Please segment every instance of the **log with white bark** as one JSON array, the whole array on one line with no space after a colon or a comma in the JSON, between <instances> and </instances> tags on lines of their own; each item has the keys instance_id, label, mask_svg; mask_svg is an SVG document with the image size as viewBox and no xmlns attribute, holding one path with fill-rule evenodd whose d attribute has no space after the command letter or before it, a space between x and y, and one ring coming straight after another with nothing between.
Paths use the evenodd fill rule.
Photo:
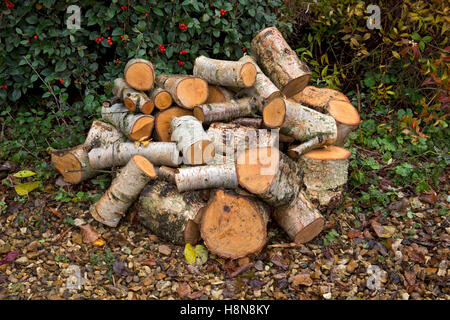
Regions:
<instances>
[{"instance_id":1,"label":"log with white bark","mask_svg":"<svg viewBox=\"0 0 450 320\"><path fill-rule=\"evenodd\" d=\"M332 145L324 147L320 149L316 149L304 154L297 160L304 173L304 184L306 188L306 194L312 201L318 203L321 209L331 209L338 205L343 199L343 190L348 178L348 173L349 159L351 152L344 148Z\"/></svg>"},{"instance_id":2,"label":"log with white bark","mask_svg":"<svg viewBox=\"0 0 450 320\"><path fill-rule=\"evenodd\" d=\"M227 191L219 189L215 191L202 213L201 226L201 235L208 250L221 257L236 259L260 252L266 243L267 232L266 227L269 219L270 209L266 204L254 197L244 196L231 191Z\"/></svg>"},{"instance_id":3,"label":"log with white bark","mask_svg":"<svg viewBox=\"0 0 450 320\"><path fill-rule=\"evenodd\" d=\"M145 186L151 179L155 179L157 175L152 163L142 156L138 155L134 155L127 164L123 167L118 175L112 182L110 187L100 199L90 207L90 212L94 219L110 227L116 227L128 209L138 197L140 193Z\"/></svg>"},{"instance_id":4,"label":"log with white bark","mask_svg":"<svg viewBox=\"0 0 450 320\"><path fill-rule=\"evenodd\" d=\"M112 125L107 123L96 120L94 120L83 144L70 149L58 150L50 148L47 150L51 155L51 160L58 172L62 175L64 180L71 183L76 184L93 177L100 173L92 168L89 163L88 153L91 149L104 146L106 147L112 144L125 141L126 137Z\"/></svg>"},{"instance_id":5,"label":"log with white bark","mask_svg":"<svg viewBox=\"0 0 450 320\"><path fill-rule=\"evenodd\" d=\"M192 116L173 117L170 124L172 134L170 139L176 143L178 148L183 154L183 163L191 165L197 165L207 163L212 160L215 154L214 145L204 130L201 122Z\"/></svg>"},{"instance_id":6,"label":"log with white bark","mask_svg":"<svg viewBox=\"0 0 450 320\"><path fill-rule=\"evenodd\" d=\"M142 192L139 199L139 206L138 215L141 222L155 234L159 237L177 244L183 245L187 243L195 244L198 240L200 236L197 223L199 219L198 215L201 208L207 204L200 191L190 191L182 193L178 192L176 186L166 181L157 180L147 185Z\"/></svg>"},{"instance_id":7,"label":"log with white bark","mask_svg":"<svg viewBox=\"0 0 450 320\"><path fill-rule=\"evenodd\" d=\"M232 100L224 102L219 102L207 104L203 104L199 106L194 107L193 111L193 115L200 121L204 124L209 124L216 121L229 121L237 118L250 116L255 114L258 108L255 99L251 97L246 97L240 99Z\"/></svg>"},{"instance_id":8,"label":"log with white bark","mask_svg":"<svg viewBox=\"0 0 450 320\"><path fill-rule=\"evenodd\" d=\"M102 107L107 108L111 107L113 105L121 102L122 100L123 99L119 96L116 95L106 100L102 103Z\"/></svg>"},{"instance_id":9,"label":"log with white bark","mask_svg":"<svg viewBox=\"0 0 450 320\"><path fill-rule=\"evenodd\" d=\"M146 139L151 136L153 130L154 122L154 117L150 115L138 114L130 113L128 109L122 104L115 104L108 108L103 107L101 112L103 120L113 125L132 140L137 141L141 140Z\"/></svg>"},{"instance_id":10,"label":"log with white bark","mask_svg":"<svg viewBox=\"0 0 450 320\"><path fill-rule=\"evenodd\" d=\"M243 126L259 129L262 128L263 124L263 119L259 117L251 118L243 117L241 118L235 119L231 121L231 123Z\"/></svg>"},{"instance_id":11,"label":"log with white bark","mask_svg":"<svg viewBox=\"0 0 450 320\"><path fill-rule=\"evenodd\" d=\"M260 198L270 205L276 207L288 205L296 198L299 191L302 186L302 170L295 161L286 156L276 148L266 147L256 147L247 149L236 156L236 171L239 185Z\"/></svg>"},{"instance_id":12,"label":"log with white bark","mask_svg":"<svg viewBox=\"0 0 450 320\"><path fill-rule=\"evenodd\" d=\"M332 144L336 141L337 133L336 121L331 116L323 114L312 109L290 100L284 100L286 107L286 115L285 120L280 129L280 133L288 136L292 136L302 144L290 150L294 154L300 155L310 150L326 145Z\"/></svg>"},{"instance_id":13,"label":"log with white bark","mask_svg":"<svg viewBox=\"0 0 450 320\"><path fill-rule=\"evenodd\" d=\"M272 214L272 216L277 223L283 228L293 242L297 244L308 242L318 235L323 229L325 220L318 210L314 206L301 189L296 199L291 205L276 208Z\"/></svg>"},{"instance_id":14,"label":"log with white bark","mask_svg":"<svg viewBox=\"0 0 450 320\"><path fill-rule=\"evenodd\" d=\"M124 104L127 109L131 111L135 111L138 110L145 114L150 114L154 108L154 104L152 100L143 92L138 91L128 86L128 85L123 78L116 78L114 81L114 85L112 91L113 94L121 97Z\"/></svg>"},{"instance_id":15,"label":"log with white bark","mask_svg":"<svg viewBox=\"0 0 450 320\"><path fill-rule=\"evenodd\" d=\"M149 61L142 59L137 58L131 60L126 64L124 72L124 78L127 84L131 87L137 90L141 91L145 91L151 89L155 81L155 72L153 64Z\"/></svg>"},{"instance_id":16,"label":"log with white bark","mask_svg":"<svg viewBox=\"0 0 450 320\"><path fill-rule=\"evenodd\" d=\"M156 80L157 85L170 93L174 101L178 106L191 109L195 106L205 103L208 96L208 83L204 80L198 77L187 75L172 75L162 74L157 77Z\"/></svg>"},{"instance_id":17,"label":"log with white bark","mask_svg":"<svg viewBox=\"0 0 450 320\"><path fill-rule=\"evenodd\" d=\"M97 169L102 169L126 165L133 155L139 155L143 156L149 160L155 165L163 165L172 167L176 167L182 162L176 144L171 142L149 142L148 144L133 142L122 142L100 148L94 148L89 153L89 161L92 168Z\"/></svg>"},{"instance_id":18,"label":"log with white bark","mask_svg":"<svg viewBox=\"0 0 450 320\"><path fill-rule=\"evenodd\" d=\"M159 167L155 167L156 171L157 171L158 179L162 180L175 184L175 175L178 171L178 169L165 166L161 166Z\"/></svg>"},{"instance_id":19,"label":"log with white bark","mask_svg":"<svg viewBox=\"0 0 450 320\"><path fill-rule=\"evenodd\" d=\"M256 68L252 63L240 61L230 61L213 59L202 56L196 58L194 63L193 74L205 80L211 84L223 86L242 87L250 87L254 84L256 77Z\"/></svg>"},{"instance_id":20,"label":"log with white bark","mask_svg":"<svg viewBox=\"0 0 450 320\"><path fill-rule=\"evenodd\" d=\"M234 93L227 89L223 87L214 85L208 84L208 97L204 104L206 104L220 102L224 102L228 101L232 99L234 95Z\"/></svg>"}]
</instances>

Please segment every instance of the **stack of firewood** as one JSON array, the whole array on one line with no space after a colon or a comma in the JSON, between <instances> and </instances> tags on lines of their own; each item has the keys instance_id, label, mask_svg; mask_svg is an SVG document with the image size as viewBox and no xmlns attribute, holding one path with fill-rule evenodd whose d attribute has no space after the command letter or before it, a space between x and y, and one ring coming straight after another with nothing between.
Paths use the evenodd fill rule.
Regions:
<instances>
[{"instance_id":1,"label":"stack of firewood","mask_svg":"<svg viewBox=\"0 0 450 320\"><path fill-rule=\"evenodd\" d=\"M69 150L51 150L52 161L65 180L71 183L79 183L96 175L108 168L122 167L106 192L91 208L91 214L97 221L115 228L130 206L137 200L139 220L154 233L163 238L178 244L195 243L202 239L210 251L227 258L238 258L259 252L266 243L268 222L272 217L295 243L303 243L311 240L323 230L325 220L321 213L332 208L341 201L347 180L348 160L351 153L343 147L350 132L360 124L359 115L346 96L336 90L307 86L312 72L297 56L276 28L263 29L252 41L251 50L254 56L246 55L237 61L222 61L201 56L196 59L192 75L156 75L151 61L134 59L125 64L124 77L114 80L113 97L102 104L102 121L94 121L84 143Z\"/></svg>"}]
</instances>

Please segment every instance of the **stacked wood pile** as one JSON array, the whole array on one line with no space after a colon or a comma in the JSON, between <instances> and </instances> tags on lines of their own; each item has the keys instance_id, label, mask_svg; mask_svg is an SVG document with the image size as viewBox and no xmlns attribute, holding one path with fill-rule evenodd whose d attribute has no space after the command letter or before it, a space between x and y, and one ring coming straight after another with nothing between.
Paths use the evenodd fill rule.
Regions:
<instances>
[{"instance_id":1,"label":"stacked wood pile","mask_svg":"<svg viewBox=\"0 0 450 320\"><path fill-rule=\"evenodd\" d=\"M220 256L235 259L259 252L265 245L267 238L267 224L272 217L296 244L310 241L323 230L325 219L322 213L335 207L342 200L347 178L348 160L351 153L343 147L351 131L358 127L360 120L359 115L346 96L336 90L307 86L311 73L309 69L296 55L276 28L271 27L261 31L251 42L252 55L246 55L237 61L223 61L201 56L195 60L193 75L156 74L152 62L135 58L125 65L124 77L114 80L113 97L103 103L101 121L94 121L84 143L69 150L50 150L53 163L67 182L79 183L109 168L122 167L106 192L91 208L91 214L97 221L115 228L130 206L137 201L139 220L155 234L177 244L196 243L202 238L209 250Z\"/></svg>"}]
</instances>

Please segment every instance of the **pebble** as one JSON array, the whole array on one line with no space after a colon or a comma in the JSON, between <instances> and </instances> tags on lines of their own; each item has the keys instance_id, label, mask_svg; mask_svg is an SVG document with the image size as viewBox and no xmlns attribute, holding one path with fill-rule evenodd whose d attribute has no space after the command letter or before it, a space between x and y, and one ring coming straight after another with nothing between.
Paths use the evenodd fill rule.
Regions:
<instances>
[{"instance_id":1,"label":"pebble","mask_svg":"<svg viewBox=\"0 0 450 320\"><path fill-rule=\"evenodd\" d=\"M350 261L346 266L346 271L350 273L353 273L356 268L358 267L358 263L354 260Z\"/></svg>"},{"instance_id":2,"label":"pebble","mask_svg":"<svg viewBox=\"0 0 450 320\"><path fill-rule=\"evenodd\" d=\"M167 281L162 280L158 281L156 285L156 289L159 291L162 291L170 287L171 287L171 281Z\"/></svg>"},{"instance_id":3,"label":"pebble","mask_svg":"<svg viewBox=\"0 0 450 320\"><path fill-rule=\"evenodd\" d=\"M161 245L158 247L158 251L163 254L166 255L170 255L171 253L171 248L166 245Z\"/></svg>"},{"instance_id":4,"label":"pebble","mask_svg":"<svg viewBox=\"0 0 450 320\"><path fill-rule=\"evenodd\" d=\"M26 264L30 261L29 260L26 256L23 256L15 260L15 263L20 264Z\"/></svg>"},{"instance_id":5,"label":"pebble","mask_svg":"<svg viewBox=\"0 0 450 320\"><path fill-rule=\"evenodd\" d=\"M409 300L409 294L405 292L401 294L402 301L403 300Z\"/></svg>"}]
</instances>

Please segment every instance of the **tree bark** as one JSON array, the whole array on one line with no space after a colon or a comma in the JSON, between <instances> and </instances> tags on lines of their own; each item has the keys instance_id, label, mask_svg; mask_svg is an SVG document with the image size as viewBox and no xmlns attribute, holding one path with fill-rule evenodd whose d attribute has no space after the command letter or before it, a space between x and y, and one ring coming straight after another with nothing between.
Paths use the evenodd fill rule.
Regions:
<instances>
[{"instance_id":1,"label":"tree bark","mask_svg":"<svg viewBox=\"0 0 450 320\"><path fill-rule=\"evenodd\" d=\"M262 118L259 117L251 118L242 117L242 118L235 119L230 122L241 126L249 127L253 128L258 129L262 128L263 124L263 122Z\"/></svg>"},{"instance_id":2,"label":"tree bark","mask_svg":"<svg viewBox=\"0 0 450 320\"><path fill-rule=\"evenodd\" d=\"M251 43L251 50L256 56L261 67L264 72L282 92L288 98L293 96L305 88L312 74L310 70L306 64L300 61L296 54L287 43L276 27L269 27L259 32L253 39Z\"/></svg>"},{"instance_id":3,"label":"tree bark","mask_svg":"<svg viewBox=\"0 0 450 320\"><path fill-rule=\"evenodd\" d=\"M178 150L182 151L183 157L183 163L191 165L197 165L207 163L213 159L215 153L214 146L211 142L210 139L204 130L201 123L194 116L184 116L180 117L176 117L172 118L170 127L172 132L171 140L177 143Z\"/></svg>"},{"instance_id":4,"label":"tree bark","mask_svg":"<svg viewBox=\"0 0 450 320\"><path fill-rule=\"evenodd\" d=\"M178 171L178 169L164 166L159 166L161 167L156 167L158 176L158 179L169 182L173 184L177 183L176 182L175 179L175 175Z\"/></svg>"},{"instance_id":5,"label":"tree bark","mask_svg":"<svg viewBox=\"0 0 450 320\"><path fill-rule=\"evenodd\" d=\"M139 207L138 214L141 222L157 236L172 242L176 244L183 245L188 242L194 245L199 236L199 232L197 228L197 237L195 234L195 228L189 227L190 222L194 222L201 208L205 206L206 202L203 198L201 192L195 191L190 191L182 193L177 191L176 186L165 181L157 180L147 185L141 194L139 201Z\"/></svg>"},{"instance_id":6,"label":"tree bark","mask_svg":"<svg viewBox=\"0 0 450 320\"><path fill-rule=\"evenodd\" d=\"M178 106L191 109L195 106L205 103L208 96L208 85L206 81L198 77L186 75L167 75L163 74L158 76L156 80L157 85L170 93L174 101Z\"/></svg>"},{"instance_id":7,"label":"tree bark","mask_svg":"<svg viewBox=\"0 0 450 320\"><path fill-rule=\"evenodd\" d=\"M223 86L242 87L250 87L254 84L256 76L256 67L251 63L239 61L229 61L212 59L204 56L198 56L194 63L193 74L205 80L211 84Z\"/></svg>"},{"instance_id":8,"label":"tree bark","mask_svg":"<svg viewBox=\"0 0 450 320\"><path fill-rule=\"evenodd\" d=\"M254 197L249 197L237 194L235 192L220 190L215 191L202 213L201 228L201 235L208 249L215 254L221 257L236 259L260 252L265 245L267 235L266 226L269 219L270 210L268 206Z\"/></svg>"},{"instance_id":9,"label":"tree bark","mask_svg":"<svg viewBox=\"0 0 450 320\"><path fill-rule=\"evenodd\" d=\"M137 198L142 190L149 181L157 177L156 172L151 162L142 156L138 155L134 155L127 164L121 171L117 177L113 180L110 187L96 204L91 206L90 212L94 219L102 223L111 227L116 227L122 217Z\"/></svg>"},{"instance_id":10,"label":"tree bark","mask_svg":"<svg viewBox=\"0 0 450 320\"><path fill-rule=\"evenodd\" d=\"M226 164L214 164L202 166L196 166L183 168L179 168L177 173L175 175L175 179L178 191L180 192L204 189L221 188L235 189L238 185L235 166L233 162Z\"/></svg>"},{"instance_id":11,"label":"tree bark","mask_svg":"<svg viewBox=\"0 0 450 320\"><path fill-rule=\"evenodd\" d=\"M124 72L124 78L127 84L131 87L137 90L141 91L145 91L151 89L155 81L155 73L153 65L151 62L144 59L132 59L126 64Z\"/></svg>"},{"instance_id":12,"label":"tree bark","mask_svg":"<svg viewBox=\"0 0 450 320\"><path fill-rule=\"evenodd\" d=\"M240 99L227 101L228 102L220 102L208 104L203 104L194 108L193 113L196 118L200 121L205 124L209 124L216 121L229 121L237 118L249 116L256 114L257 106L255 103L255 99L250 97Z\"/></svg>"}]
</instances>

